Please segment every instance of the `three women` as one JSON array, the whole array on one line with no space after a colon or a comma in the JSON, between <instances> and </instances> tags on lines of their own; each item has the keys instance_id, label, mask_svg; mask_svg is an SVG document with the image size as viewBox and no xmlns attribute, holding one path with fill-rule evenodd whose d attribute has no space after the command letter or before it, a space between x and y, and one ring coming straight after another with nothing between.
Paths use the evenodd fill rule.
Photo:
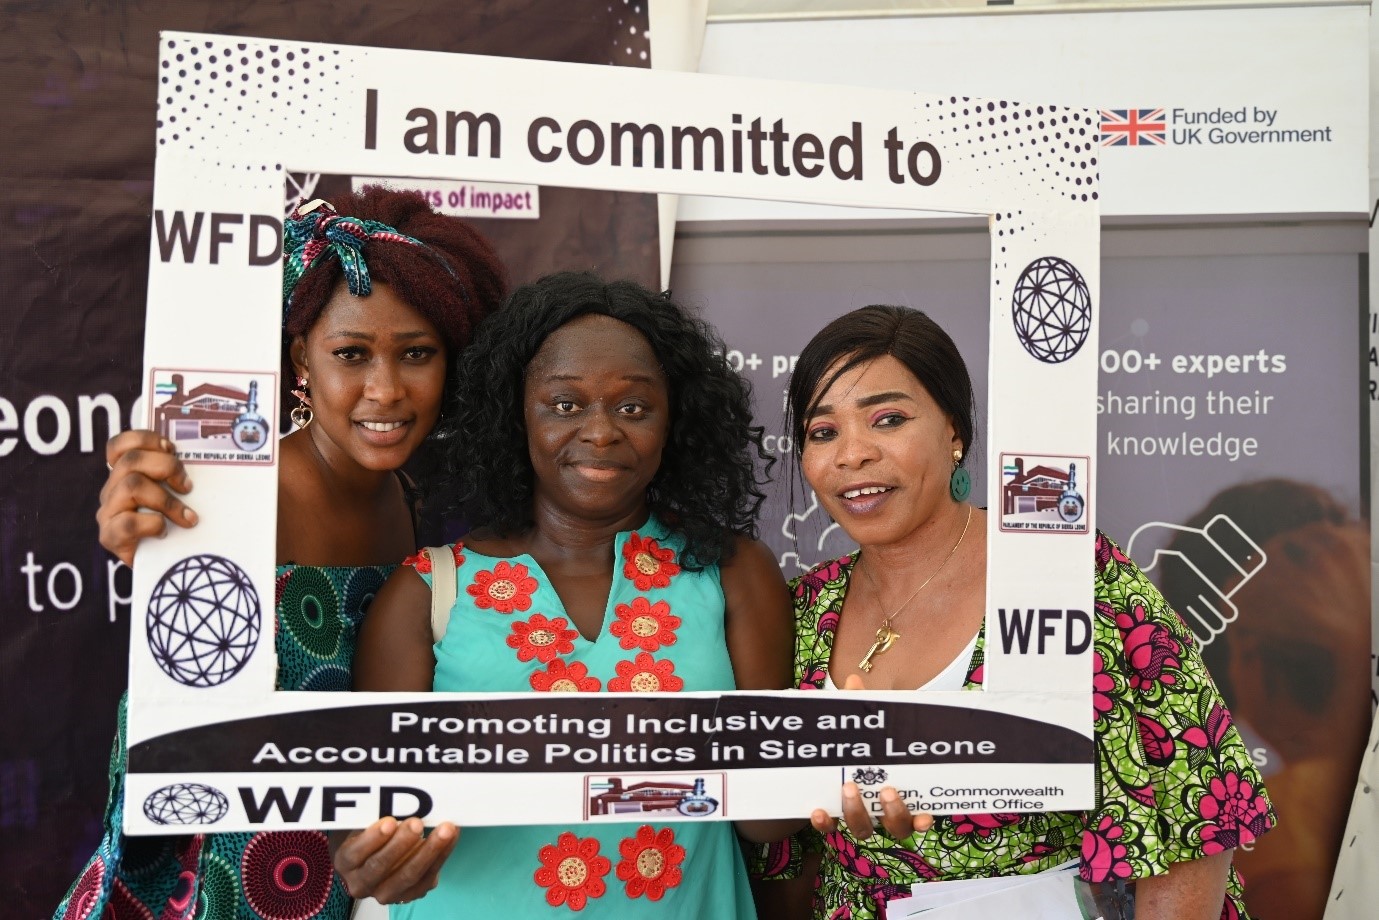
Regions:
<instances>
[{"instance_id":1,"label":"three women","mask_svg":"<svg viewBox=\"0 0 1379 920\"><path fill-rule=\"evenodd\" d=\"M491 322L465 362L449 439L453 493L475 533L452 551L464 587L445 637L432 645L425 557L393 576L366 623L354 681L360 689L452 690L675 689L779 686L788 633L774 561L748 536L760 500L744 391L713 357L712 339L669 304L583 276L562 276L527 289ZM1097 538L1095 694L1100 803L1091 815L964 815L929 821L909 816L894 795L885 796L887 838L877 838L854 790L844 791L845 827L814 815L823 864L816 916L876 916L913 881L1039 871L1080 855L1084 877L1101 883L1141 877L1139 916L1230 916L1241 911L1228 852L1272 826L1272 808L1186 631L1135 567L1104 537ZM807 482L862 550L805 575L795 584L795 681L800 687L979 688L985 572L984 513L965 503L959 470L973 436L970 381L951 340L921 314L899 308L864 308L829 325L802 353L791 387L792 431ZM734 849L709 827L582 828L460 829L445 825L426 838L417 823L386 820L348 839L336 857L354 892L400 903L396 917L443 916L458 904L538 915L556 905L617 913L679 907L728 915L749 912ZM355 442L372 450L412 423L405 418L367 418L340 409L326 447ZM732 881L707 900L685 876Z\"/></svg>"}]
</instances>

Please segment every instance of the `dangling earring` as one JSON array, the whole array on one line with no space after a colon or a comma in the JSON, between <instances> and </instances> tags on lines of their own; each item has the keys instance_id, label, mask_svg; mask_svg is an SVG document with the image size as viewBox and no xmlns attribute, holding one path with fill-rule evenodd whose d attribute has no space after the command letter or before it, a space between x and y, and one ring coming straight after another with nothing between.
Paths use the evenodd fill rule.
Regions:
<instances>
[{"instance_id":1,"label":"dangling earring","mask_svg":"<svg viewBox=\"0 0 1379 920\"><path fill-rule=\"evenodd\" d=\"M304 429L310 425L314 417L309 391L308 380L305 376L297 376L297 382L298 388L291 391L292 395L298 398L299 404L290 411L290 419L298 429Z\"/></svg>"},{"instance_id":2,"label":"dangling earring","mask_svg":"<svg viewBox=\"0 0 1379 920\"><path fill-rule=\"evenodd\" d=\"M971 479L967 470L960 465L963 458L963 452L959 449L954 449L952 453L954 467L950 477L950 496L957 502L965 502L971 493Z\"/></svg>"}]
</instances>

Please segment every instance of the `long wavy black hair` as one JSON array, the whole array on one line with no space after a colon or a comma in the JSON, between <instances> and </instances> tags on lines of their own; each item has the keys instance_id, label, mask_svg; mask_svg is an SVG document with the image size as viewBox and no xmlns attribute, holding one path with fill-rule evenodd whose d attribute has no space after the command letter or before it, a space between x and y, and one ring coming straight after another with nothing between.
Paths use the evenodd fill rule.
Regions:
<instances>
[{"instance_id":1,"label":"long wavy black hair","mask_svg":"<svg viewBox=\"0 0 1379 920\"><path fill-rule=\"evenodd\" d=\"M506 536L523 532L533 524L534 473L529 456L524 417L525 375L530 362L549 335L578 316L602 314L633 326L646 338L659 362L668 384L671 419L660 468L646 492L650 511L685 536L684 564L691 569L723 561L731 555L734 534L756 536L756 520L773 457L763 448L763 428L752 423L750 387L723 359L724 346L714 329L669 299L630 281L606 282L592 273L567 272L550 275L515 290L505 306L482 323L458 365L454 399L441 426L441 441L445 446L445 478L440 488L468 524Z\"/></svg>"}]
</instances>

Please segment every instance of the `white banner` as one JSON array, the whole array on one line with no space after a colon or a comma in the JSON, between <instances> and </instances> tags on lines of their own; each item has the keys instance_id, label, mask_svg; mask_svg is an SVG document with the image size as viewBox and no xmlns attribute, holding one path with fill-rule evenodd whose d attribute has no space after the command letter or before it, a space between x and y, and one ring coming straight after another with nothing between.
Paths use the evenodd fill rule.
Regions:
<instances>
[{"instance_id":1,"label":"white banner","mask_svg":"<svg viewBox=\"0 0 1379 920\"><path fill-rule=\"evenodd\" d=\"M145 360L163 400L180 412L205 385L239 393L271 393L278 361L281 274L268 242L277 226L285 170L618 190L765 197L828 205L897 206L986 214L991 227L989 464L1006 457L1090 457L1094 453L1100 236L1091 111L1038 104L484 57L164 33ZM263 456L267 420L234 419L238 450L197 470L199 526L141 545L134 574L129 719L129 833L161 833L173 824L221 830L358 825L360 808L420 812L428 821L542 823L566 812L528 797L493 794L522 786L525 773L566 777L566 810L654 772L706 819L798 816L837 786L841 769L917 767L896 776L935 812L1000 799L1016 811L1067 810L1092 805L1090 531L988 530L986 688L959 701L925 692L877 696L274 694L275 463ZM277 100L268 80L183 79L202 58L247 67L248 59L311 70L312 86L290 101ZM1035 390L1060 394L1058 425L1024 409ZM743 743L723 743L704 719L736 712ZM1079 480L1077 519L1096 497L1091 479ZM809 781L781 783L780 771L804 771ZM600 723L611 712L650 721ZM302 110L331 111L331 119L303 119Z\"/></svg>"},{"instance_id":2,"label":"white banner","mask_svg":"<svg viewBox=\"0 0 1379 920\"><path fill-rule=\"evenodd\" d=\"M1358 5L1128 12L1088 12L709 24L700 72L970 93L1009 99L1050 99L1097 110L1099 123L1091 133L1101 181L1103 215L1355 214L1367 209L1368 5ZM680 220L856 219L867 215L754 202L689 199L681 203Z\"/></svg>"}]
</instances>

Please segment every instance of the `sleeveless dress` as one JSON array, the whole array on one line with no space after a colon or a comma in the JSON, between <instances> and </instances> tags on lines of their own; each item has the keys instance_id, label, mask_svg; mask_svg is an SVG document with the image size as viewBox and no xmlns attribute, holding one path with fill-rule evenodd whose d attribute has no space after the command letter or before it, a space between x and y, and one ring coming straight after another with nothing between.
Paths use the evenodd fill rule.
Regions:
<instances>
[{"instance_id":1,"label":"sleeveless dress","mask_svg":"<svg viewBox=\"0 0 1379 920\"><path fill-rule=\"evenodd\" d=\"M54 920L324 920L348 920L354 904L332 866L326 835L317 831L234 833L154 837L125 837L122 830L123 784L126 766L124 699L120 701L119 726L110 764L110 791L100 846L54 914ZM359 622L394 566L322 567L289 564L277 567L275 587L277 690L347 691L351 688L351 669Z\"/></svg>"},{"instance_id":2,"label":"sleeveless dress","mask_svg":"<svg viewBox=\"0 0 1379 920\"><path fill-rule=\"evenodd\" d=\"M599 635L588 641L574 628L550 582L532 557L493 558L456 544L457 597L445 635L436 646L436 691L558 692L563 691L690 691L735 689L724 633L724 600L717 566L687 572L677 563L684 542L653 518L643 527L616 537L613 580ZM729 821L688 822L668 820L676 813L651 813L641 822L576 826L464 827L455 850L441 871L439 886L420 900L391 907L391 920L436 920L455 917L552 918L574 911L589 917L750 918L756 916L740 849ZM423 554L410 560L429 585L431 561Z\"/></svg>"}]
</instances>

